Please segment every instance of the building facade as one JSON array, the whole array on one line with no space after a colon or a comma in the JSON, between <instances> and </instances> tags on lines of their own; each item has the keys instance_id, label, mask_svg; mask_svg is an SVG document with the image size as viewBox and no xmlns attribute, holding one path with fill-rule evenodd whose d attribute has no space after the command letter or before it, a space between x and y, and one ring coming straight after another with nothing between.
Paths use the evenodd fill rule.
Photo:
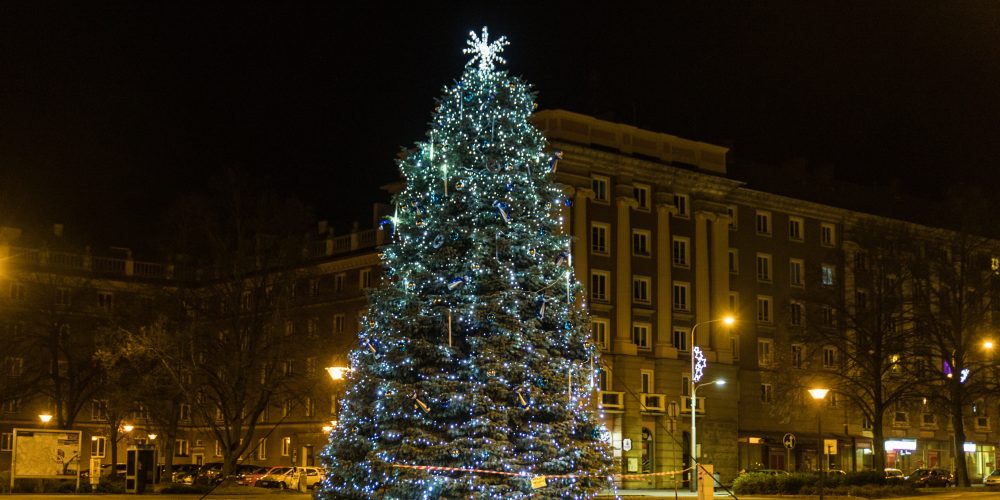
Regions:
<instances>
[{"instance_id":1,"label":"building facade","mask_svg":"<svg viewBox=\"0 0 1000 500\"><path fill-rule=\"evenodd\" d=\"M691 411L695 412L699 460L713 465L725 483L745 469L815 470L821 467L851 471L871 468L872 424L845 398L833 393L818 405L787 381L790 372L821 373L842 369L844 353L833 346L802 346L800 333L805 329L804 293L821 286L844 298L857 296L851 261L858 246L845 238L845 228L867 214L752 189L727 176L727 148L556 110L537 112L535 121L562 155L555 174L569 201L562 209L564 230L573 237L573 266L587 292L595 342L602 352L598 400L619 473L650 475L621 483L626 488L666 488L685 484L686 475L668 474L691 466ZM312 348L290 362L317 379L316 392L294 406L277 400L260 419L256 439L242 463L269 465L314 465L326 440L324 426L334 425L343 381L328 380L324 367L345 366L366 308L364 289L377 285L380 274L377 248L388 238L380 229L371 229L337 237L321 230L310 251L310 278L293 303L290 332L314 339ZM4 269L0 313L9 337L36 321L47 335L80 331L82 339L124 308L149 306L141 299L190 277L170 265L18 246L17 230L3 230L0 251ZM966 443L961 451L951 445L951 423L939 412L912 406L891 411L885 425L888 466L908 470L921 466L951 467L963 459L975 479L995 468L998 434L991 421L997 401L982 401L969 415ZM72 425L92 446L81 459L84 470L92 457L109 464L109 438L128 444L152 443L172 451L174 464L221 461L220 443L186 411L173 443L152 439L163 433L138 403L128 433L112 432L104 421L99 383L63 399L76 405ZM31 366L28 354L13 348L4 359L9 391L0 418L0 470L10 468L12 429L39 427L38 414L56 410L52 394L21 394L11 388L43 368ZM693 409L690 401L692 353L697 346L706 363ZM737 319L731 327L717 320L729 315ZM116 462L125 460L123 445Z\"/></svg>"}]
</instances>

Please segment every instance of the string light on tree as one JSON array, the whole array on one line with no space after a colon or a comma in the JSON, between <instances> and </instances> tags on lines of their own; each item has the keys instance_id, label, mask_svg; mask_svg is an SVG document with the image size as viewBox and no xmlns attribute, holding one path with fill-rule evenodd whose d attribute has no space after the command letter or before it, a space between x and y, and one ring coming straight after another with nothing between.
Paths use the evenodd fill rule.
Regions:
<instances>
[{"instance_id":1,"label":"string light on tree","mask_svg":"<svg viewBox=\"0 0 1000 500\"><path fill-rule=\"evenodd\" d=\"M577 298L584 296L572 268L569 237L562 233L560 210L566 198L551 177L560 154L548 150L544 137L529 121L536 104L530 86L501 70L504 36L490 42L487 29L471 33L464 53L472 55L460 79L444 91L433 114L427 139L397 161L405 186L395 197L392 240L381 255L387 279L372 293L357 348L353 350L341 418L322 457L329 473L316 495L320 498L590 498L609 485L610 454L590 399L594 390L599 351L590 339L589 316ZM444 476L432 470L452 471ZM454 471L490 471L463 474Z\"/></svg>"}]
</instances>

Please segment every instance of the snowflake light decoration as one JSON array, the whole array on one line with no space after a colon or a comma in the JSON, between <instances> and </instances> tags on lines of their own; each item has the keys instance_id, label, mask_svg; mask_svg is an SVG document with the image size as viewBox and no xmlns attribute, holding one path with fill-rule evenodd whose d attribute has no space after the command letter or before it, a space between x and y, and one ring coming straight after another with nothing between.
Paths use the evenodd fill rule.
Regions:
<instances>
[{"instance_id":1,"label":"snowflake light decoration","mask_svg":"<svg viewBox=\"0 0 1000 500\"><path fill-rule=\"evenodd\" d=\"M693 381L696 383L702 379L704 369L707 367L707 361L700 347L694 346L692 350L692 354L695 360L694 368L694 372L692 375Z\"/></svg>"},{"instance_id":2,"label":"snowflake light decoration","mask_svg":"<svg viewBox=\"0 0 1000 500\"><path fill-rule=\"evenodd\" d=\"M474 31L470 31L470 38L467 42L468 47L463 50L464 54L475 54L473 58L465 65L470 66L478 61L478 68L481 73L486 73L492 71L494 67L494 61L499 63L506 64L506 62L499 54L505 46L510 44L504 35L491 43L488 42L488 28L483 26L481 39Z\"/></svg>"}]
</instances>

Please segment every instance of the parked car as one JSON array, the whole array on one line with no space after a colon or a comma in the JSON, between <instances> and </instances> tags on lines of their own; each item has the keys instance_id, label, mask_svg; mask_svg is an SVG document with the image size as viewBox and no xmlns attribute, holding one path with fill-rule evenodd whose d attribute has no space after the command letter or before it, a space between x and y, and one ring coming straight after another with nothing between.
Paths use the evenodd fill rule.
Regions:
<instances>
[{"instance_id":1,"label":"parked car","mask_svg":"<svg viewBox=\"0 0 1000 500\"><path fill-rule=\"evenodd\" d=\"M223 464L222 462L210 462L204 464L198 469L195 480L197 483L216 484L222 480L221 476Z\"/></svg>"},{"instance_id":2,"label":"parked car","mask_svg":"<svg viewBox=\"0 0 1000 500\"><path fill-rule=\"evenodd\" d=\"M198 471L201 465L197 464L190 463L186 464L173 464L170 481L176 483L193 484Z\"/></svg>"},{"instance_id":3,"label":"parked car","mask_svg":"<svg viewBox=\"0 0 1000 500\"><path fill-rule=\"evenodd\" d=\"M983 482L985 486L1000 486L1000 469L992 471L992 473L984 477Z\"/></svg>"},{"instance_id":4,"label":"parked car","mask_svg":"<svg viewBox=\"0 0 1000 500\"><path fill-rule=\"evenodd\" d=\"M752 470L747 470L742 474L756 474L779 475L789 475L789 472L779 469L750 469Z\"/></svg>"},{"instance_id":5,"label":"parked car","mask_svg":"<svg viewBox=\"0 0 1000 500\"><path fill-rule=\"evenodd\" d=\"M902 470L895 468L885 468L884 471L886 479L893 480L903 480L905 475Z\"/></svg>"},{"instance_id":6,"label":"parked car","mask_svg":"<svg viewBox=\"0 0 1000 500\"><path fill-rule=\"evenodd\" d=\"M936 486L941 487L954 485L954 478L949 470L938 468L919 468L910 473L905 479L907 482L911 482L916 487L923 487Z\"/></svg>"},{"instance_id":7,"label":"parked car","mask_svg":"<svg viewBox=\"0 0 1000 500\"><path fill-rule=\"evenodd\" d=\"M255 482L266 474L270 469L270 467L257 465L242 464L237 466L234 476L237 484L253 487Z\"/></svg>"},{"instance_id":8,"label":"parked car","mask_svg":"<svg viewBox=\"0 0 1000 500\"><path fill-rule=\"evenodd\" d=\"M261 477L254 483L256 487L285 489L289 487L289 482L291 481L291 477L289 474L293 467L275 466L277 467L272 467Z\"/></svg>"},{"instance_id":9,"label":"parked car","mask_svg":"<svg viewBox=\"0 0 1000 500\"><path fill-rule=\"evenodd\" d=\"M302 491L313 488L317 483L321 482L325 474L324 468L312 466L304 467L274 467L265 475L256 481L256 487L288 489L296 489Z\"/></svg>"}]
</instances>

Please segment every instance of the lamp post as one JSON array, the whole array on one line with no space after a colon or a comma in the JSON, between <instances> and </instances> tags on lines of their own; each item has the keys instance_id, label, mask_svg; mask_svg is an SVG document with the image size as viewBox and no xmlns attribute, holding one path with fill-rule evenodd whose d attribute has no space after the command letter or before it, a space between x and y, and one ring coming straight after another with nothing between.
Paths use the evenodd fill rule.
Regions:
<instances>
[{"instance_id":1,"label":"lamp post","mask_svg":"<svg viewBox=\"0 0 1000 500\"><path fill-rule=\"evenodd\" d=\"M50 422L53 417L50 413L46 412L38 415L38 417L41 422L43 426L43 428L47 428L48 423Z\"/></svg>"},{"instance_id":2,"label":"lamp post","mask_svg":"<svg viewBox=\"0 0 1000 500\"><path fill-rule=\"evenodd\" d=\"M697 463L696 454L697 450L696 439L696 409L697 403L695 394L697 389L696 384L701 378L701 370L696 364L697 358L696 353L700 353L700 350L696 349L695 342L695 336L696 330L699 326L716 322L723 322L728 325L734 324L735 320L731 315L726 317L708 321L697 323L691 328L690 339L690 347L691 355L689 384L690 402L691 424L691 435L690 452L691 466L690 489L692 492L697 491L696 477L697 471Z\"/></svg>"},{"instance_id":3,"label":"lamp post","mask_svg":"<svg viewBox=\"0 0 1000 500\"><path fill-rule=\"evenodd\" d=\"M326 367L326 369L331 379L336 383L344 379L346 375L351 369L347 367L337 366ZM336 404L335 413L335 420L331 421L329 426L324 426L323 429L326 434L329 434L336 425L339 420L340 402L339 404L339 398L335 400Z\"/></svg>"},{"instance_id":4,"label":"lamp post","mask_svg":"<svg viewBox=\"0 0 1000 500\"><path fill-rule=\"evenodd\" d=\"M827 388L815 388L807 390L811 396L817 403L817 412L818 446L817 451L821 452L819 459L822 460L825 455L825 444L822 433L821 420L821 409L818 403L825 398L829 391ZM819 480L819 499L822 500L824 497L824 475L823 464L821 460L819 469L820 473Z\"/></svg>"}]
</instances>

